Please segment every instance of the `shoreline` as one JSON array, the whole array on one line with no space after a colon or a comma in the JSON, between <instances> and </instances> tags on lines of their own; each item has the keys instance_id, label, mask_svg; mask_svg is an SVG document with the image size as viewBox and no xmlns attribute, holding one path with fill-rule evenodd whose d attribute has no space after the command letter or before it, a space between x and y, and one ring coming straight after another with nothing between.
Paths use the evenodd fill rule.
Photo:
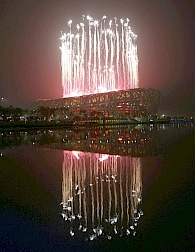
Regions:
<instances>
[{"instance_id":1,"label":"shoreline","mask_svg":"<svg viewBox=\"0 0 195 252\"><path fill-rule=\"evenodd\" d=\"M46 129L55 129L81 127L93 127L106 126L133 125L149 125L154 124L152 125L161 124L171 124L169 125L178 124L195 124L194 120L193 122L186 121L188 122L180 122L160 121L154 121L152 122L127 122L107 123L86 123L86 124L67 122L69 123L61 123L39 122L40 123L30 122L25 123L23 122L0 122L0 131L10 131L27 130Z\"/></svg>"},{"instance_id":2,"label":"shoreline","mask_svg":"<svg viewBox=\"0 0 195 252\"><path fill-rule=\"evenodd\" d=\"M15 130L13 131L22 130L33 130L40 129L61 128L70 128L72 127L72 123L68 123L64 124L60 123L47 123L43 122L39 123L33 123L9 122L0 122L0 131L10 131Z\"/></svg>"}]
</instances>

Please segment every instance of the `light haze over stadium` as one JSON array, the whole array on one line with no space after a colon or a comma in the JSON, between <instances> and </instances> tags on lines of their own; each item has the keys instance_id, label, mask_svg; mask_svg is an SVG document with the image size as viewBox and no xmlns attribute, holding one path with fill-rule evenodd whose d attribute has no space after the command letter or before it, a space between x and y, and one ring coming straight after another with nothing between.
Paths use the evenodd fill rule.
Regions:
<instances>
[{"instance_id":1,"label":"light haze over stadium","mask_svg":"<svg viewBox=\"0 0 195 252\"><path fill-rule=\"evenodd\" d=\"M133 31L129 24L129 19L117 19L116 17L111 20L107 20L105 15L99 20L94 20L92 17L83 15L80 23L74 26L71 19L68 23L68 33L61 33L61 68L62 76L63 98L51 100L38 100L38 106L62 108L66 109L66 117L76 116L81 118L76 120L84 120L88 117L98 118L100 115L105 118L116 119L120 117L141 121L150 116L156 115L158 106L159 96L159 92L154 89L145 89L139 88L138 59L136 40L137 36Z\"/></svg>"}]
</instances>

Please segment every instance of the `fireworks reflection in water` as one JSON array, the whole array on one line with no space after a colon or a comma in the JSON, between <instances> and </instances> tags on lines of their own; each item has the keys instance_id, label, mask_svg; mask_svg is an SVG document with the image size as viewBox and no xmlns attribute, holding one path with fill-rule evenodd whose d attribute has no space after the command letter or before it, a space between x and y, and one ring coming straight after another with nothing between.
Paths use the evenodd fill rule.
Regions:
<instances>
[{"instance_id":1,"label":"fireworks reflection in water","mask_svg":"<svg viewBox=\"0 0 195 252\"><path fill-rule=\"evenodd\" d=\"M136 235L136 227L140 218L143 214L140 207L141 203L142 186L141 173L141 161L139 157L132 157L102 154L92 153L87 153L75 151L64 151L63 175L62 192L62 216L66 223L69 230L70 235L73 236L79 232L83 233L85 239L93 240L98 237L106 237L107 239L111 239L117 236Z\"/></svg>"}]
</instances>

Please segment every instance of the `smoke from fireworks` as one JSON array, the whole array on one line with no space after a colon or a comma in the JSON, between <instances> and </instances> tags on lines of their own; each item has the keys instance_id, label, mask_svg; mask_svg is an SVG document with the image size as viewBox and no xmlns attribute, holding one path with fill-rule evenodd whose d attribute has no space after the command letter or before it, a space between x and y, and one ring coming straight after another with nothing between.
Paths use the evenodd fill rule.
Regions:
<instances>
[{"instance_id":1,"label":"smoke from fireworks","mask_svg":"<svg viewBox=\"0 0 195 252\"><path fill-rule=\"evenodd\" d=\"M61 65L62 75L63 97L67 97L91 94L99 92L105 92L117 90L124 90L134 88L138 88L138 65L137 46L135 43L137 37L133 32L129 24L129 19L124 20L115 18L113 20L107 21L104 15L100 21L95 20L91 16L82 17L82 22L76 25L76 33L72 33L72 20L68 21L69 33L63 33L60 39L61 41Z\"/></svg>"}]
</instances>

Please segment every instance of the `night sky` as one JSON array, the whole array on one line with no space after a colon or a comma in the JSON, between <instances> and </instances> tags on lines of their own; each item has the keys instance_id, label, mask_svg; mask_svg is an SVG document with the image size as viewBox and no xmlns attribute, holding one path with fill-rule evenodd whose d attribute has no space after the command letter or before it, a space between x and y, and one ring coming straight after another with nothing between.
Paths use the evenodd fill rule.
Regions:
<instances>
[{"instance_id":1,"label":"night sky","mask_svg":"<svg viewBox=\"0 0 195 252\"><path fill-rule=\"evenodd\" d=\"M39 98L50 98L50 99L62 97L62 93L60 63L60 42L59 38L62 31L67 33L68 29L67 23L71 18L73 21L73 26L80 22L82 15L89 15L96 19L100 19L104 14L109 18L130 18L129 23L133 30L138 36L137 43L138 47L140 87L145 88L156 88L160 90L161 94L161 98L159 106L159 114L163 113L174 116L179 115L195 116L195 1L181 0L95 0L68 0L44 0L0 0L0 96L5 98L4 105L11 105L25 108L29 108L33 107L33 102Z\"/></svg>"}]
</instances>

